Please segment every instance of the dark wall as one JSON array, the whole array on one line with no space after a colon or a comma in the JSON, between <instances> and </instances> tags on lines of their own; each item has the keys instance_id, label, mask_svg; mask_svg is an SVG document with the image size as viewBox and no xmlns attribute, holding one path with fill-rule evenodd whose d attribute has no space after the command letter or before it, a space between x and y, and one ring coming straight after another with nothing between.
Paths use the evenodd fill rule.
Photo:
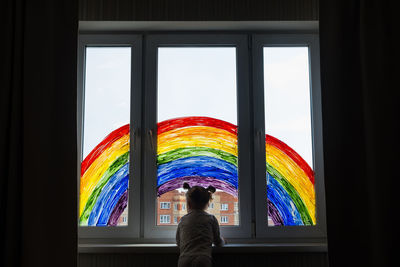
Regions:
<instances>
[{"instance_id":1,"label":"dark wall","mask_svg":"<svg viewBox=\"0 0 400 267\"><path fill-rule=\"evenodd\" d=\"M214 260L214 266L219 267L241 267L245 266L254 267L258 266L279 267L286 267L290 266L303 267L326 267L328 266L326 253L267 253L265 254L217 254L213 256ZM79 258L79 267L112 267L116 266L123 267L141 267L160 266L164 267L177 266L178 254L126 254L82 254Z\"/></svg>"},{"instance_id":2,"label":"dark wall","mask_svg":"<svg viewBox=\"0 0 400 267\"><path fill-rule=\"evenodd\" d=\"M80 0L79 19L86 21L192 21L220 21L261 20L318 20L319 0L265 0L261 1L251 0Z\"/></svg>"},{"instance_id":3,"label":"dark wall","mask_svg":"<svg viewBox=\"0 0 400 267\"><path fill-rule=\"evenodd\" d=\"M264 20L270 20L274 21L281 20L295 21L318 20L319 0L267 0L263 1L227 0L205 0L201 1L185 0L103 0L99 1L89 0L80 0L79 19L83 21L237 21L246 20L251 21ZM275 266L322 267L327 266L327 253L280 253L250 254L241 253L237 254L214 254L215 266L227 266L231 267L238 266ZM169 254L79 254L79 267L143 266L176 266L178 255L173 253Z\"/></svg>"}]
</instances>

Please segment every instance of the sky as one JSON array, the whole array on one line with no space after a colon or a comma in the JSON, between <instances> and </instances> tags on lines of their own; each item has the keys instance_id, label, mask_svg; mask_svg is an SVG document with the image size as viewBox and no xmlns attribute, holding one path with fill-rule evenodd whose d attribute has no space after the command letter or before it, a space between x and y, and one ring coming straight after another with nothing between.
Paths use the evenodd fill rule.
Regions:
<instances>
[{"instance_id":1,"label":"sky","mask_svg":"<svg viewBox=\"0 0 400 267\"><path fill-rule=\"evenodd\" d=\"M264 82L265 132L279 139L284 142L292 148L305 159L308 164L313 167L312 147L311 116L309 73L308 47L264 47Z\"/></svg>"},{"instance_id":2,"label":"sky","mask_svg":"<svg viewBox=\"0 0 400 267\"><path fill-rule=\"evenodd\" d=\"M92 149L114 130L130 122L130 82L131 60L131 47L109 47L105 48L99 47L89 47L86 51L86 62L84 108L84 127L83 150L83 160Z\"/></svg>"},{"instance_id":3,"label":"sky","mask_svg":"<svg viewBox=\"0 0 400 267\"><path fill-rule=\"evenodd\" d=\"M159 48L158 55L158 103L157 118L158 122L173 118L185 116L205 116L217 118L237 125L236 73L236 48L210 48L189 48Z\"/></svg>"},{"instance_id":4,"label":"sky","mask_svg":"<svg viewBox=\"0 0 400 267\"><path fill-rule=\"evenodd\" d=\"M206 116L224 120L237 125L236 64L236 49L232 47L186 47L182 48L159 48L158 55L158 81L157 118L158 122L168 119L185 116ZM264 68L265 92L264 96L266 133L278 138L290 146L297 152L312 166L312 147L308 47L279 47L269 48L265 47L264 52ZM108 134L119 127L129 123L130 95L130 70L131 49L127 47L87 48L86 63L83 158Z\"/></svg>"}]
</instances>

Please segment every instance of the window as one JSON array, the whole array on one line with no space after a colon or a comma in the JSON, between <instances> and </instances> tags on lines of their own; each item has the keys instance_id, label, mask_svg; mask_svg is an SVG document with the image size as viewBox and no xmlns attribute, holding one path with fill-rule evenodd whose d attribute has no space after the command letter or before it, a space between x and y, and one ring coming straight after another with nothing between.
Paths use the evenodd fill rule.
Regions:
<instances>
[{"instance_id":1,"label":"window","mask_svg":"<svg viewBox=\"0 0 400 267\"><path fill-rule=\"evenodd\" d=\"M181 188L184 182L205 187L212 185L217 189L207 210L218 218L222 225L221 232L227 238L249 239L252 235L258 238L326 238L325 225L322 132L318 61L318 36L310 34L273 35L269 34L161 34L144 33L140 34L103 35L83 34L79 36L79 103L78 108L80 165L79 186L79 237L125 237L134 239L173 238L180 218L187 213L185 191Z\"/></svg>"},{"instance_id":2,"label":"window","mask_svg":"<svg viewBox=\"0 0 400 267\"><path fill-rule=\"evenodd\" d=\"M170 215L160 215L160 223L163 224L169 224L170 222Z\"/></svg>"},{"instance_id":3,"label":"window","mask_svg":"<svg viewBox=\"0 0 400 267\"><path fill-rule=\"evenodd\" d=\"M131 47L87 47L86 52L84 121L83 148L83 159L81 171L80 198L79 222L81 226L119 226L118 219L126 207L128 199L129 165L129 133L130 111L130 81ZM108 106L110 108L105 111L104 106Z\"/></svg>"},{"instance_id":4,"label":"window","mask_svg":"<svg viewBox=\"0 0 400 267\"><path fill-rule=\"evenodd\" d=\"M170 209L170 202L160 202L160 209Z\"/></svg>"},{"instance_id":5,"label":"window","mask_svg":"<svg viewBox=\"0 0 400 267\"><path fill-rule=\"evenodd\" d=\"M289 236L306 237L325 236L325 212L323 204L323 164L320 95L318 69L318 42L315 35L283 35L277 36L255 35L253 41L254 85L254 118L257 137L255 143L256 187L265 189L255 191L258 199L267 198L267 208L256 202L256 225L257 235L261 237Z\"/></svg>"},{"instance_id":6,"label":"window","mask_svg":"<svg viewBox=\"0 0 400 267\"><path fill-rule=\"evenodd\" d=\"M264 47L263 51L264 57L264 79L265 131L268 133L266 139L267 187L269 226L286 225L312 225L316 224L315 211L315 194L313 185L314 177L312 166L312 145L309 74L308 58L308 47ZM291 161L290 169L283 166L288 166ZM294 190L297 194L293 194Z\"/></svg>"},{"instance_id":7,"label":"window","mask_svg":"<svg viewBox=\"0 0 400 267\"><path fill-rule=\"evenodd\" d=\"M141 76L140 60L141 56L141 37L134 35L119 35L112 39L107 36L81 34L79 38L78 95L78 130L79 168L80 172L79 179L79 237L83 238L100 237L138 237L140 228L140 219L137 215L140 210L140 144L136 141L136 135L140 126L141 102L141 81L136 78Z\"/></svg>"},{"instance_id":8,"label":"window","mask_svg":"<svg viewBox=\"0 0 400 267\"><path fill-rule=\"evenodd\" d=\"M239 205L235 227L223 229L225 236L240 238L251 235L251 209L242 207L249 207L251 186L249 182L251 169L250 154L250 127L248 118L250 114L248 82L248 39L246 35L229 35L219 36L203 35L149 35L146 40L146 59L144 125L146 136L144 154L144 190L151 193L144 195L145 206L144 213L144 236L151 238L170 237L174 235L175 228L163 225L150 226L156 221L158 211L155 206L154 198L159 202L169 198L176 199L184 198L182 185L185 181L192 185L213 186L217 188L215 195L230 195Z\"/></svg>"},{"instance_id":9,"label":"window","mask_svg":"<svg viewBox=\"0 0 400 267\"><path fill-rule=\"evenodd\" d=\"M192 185L200 185L204 187L211 185L217 188L217 194L224 192L230 194L238 201L237 136L236 129L237 125L236 74L236 47L180 47L158 47L157 76L157 99L158 103L157 114L157 153L158 163L157 186L160 201L168 191L174 199L182 195L182 185L185 181Z\"/></svg>"}]
</instances>

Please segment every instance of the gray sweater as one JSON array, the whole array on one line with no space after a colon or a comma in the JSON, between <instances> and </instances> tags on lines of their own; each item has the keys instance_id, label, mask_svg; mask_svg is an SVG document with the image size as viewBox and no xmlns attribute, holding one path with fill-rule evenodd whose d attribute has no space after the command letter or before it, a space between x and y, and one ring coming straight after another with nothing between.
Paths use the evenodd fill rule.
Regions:
<instances>
[{"instance_id":1,"label":"gray sweater","mask_svg":"<svg viewBox=\"0 0 400 267\"><path fill-rule=\"evenodd\" d=\"M191 210L189 213L182 217L178 226L176 234L176 243L180 250L180 257L187 256L192 256L205 255L211 257L212 247L212 243L216 246L223 246L224 242L220 235L219 225L217 220L214 215L209 214L202 210Z\"/></svg>"}]
</instances>

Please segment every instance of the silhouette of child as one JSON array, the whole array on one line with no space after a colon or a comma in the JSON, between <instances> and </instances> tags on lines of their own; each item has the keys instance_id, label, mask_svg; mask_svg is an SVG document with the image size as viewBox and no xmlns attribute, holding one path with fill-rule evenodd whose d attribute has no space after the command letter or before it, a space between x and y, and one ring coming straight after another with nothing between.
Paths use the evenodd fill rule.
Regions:
<instances>
[{"instance_id":1,"label":"silhouette of child","mask_svg":"<svg viewBox=\"0 0 400 267\"><path fill-rule=\"evenodd\" d=\"M176 243L180 250L180 254L178 262L178 267L208 267L212 266L212 260L211 256L212 250L212 243L216 246L223 246L226 242L220 235L219 225L215 216L204 211L208 208L209 203L212 198L212 194L217 190L212 186L205 188L198 186L189 187L191 186L187 183L183 183L183 188L188 190L186 194L186 199L189 213L182 217L178 225L176 236Z\"/></svg>"}]
</instances>

